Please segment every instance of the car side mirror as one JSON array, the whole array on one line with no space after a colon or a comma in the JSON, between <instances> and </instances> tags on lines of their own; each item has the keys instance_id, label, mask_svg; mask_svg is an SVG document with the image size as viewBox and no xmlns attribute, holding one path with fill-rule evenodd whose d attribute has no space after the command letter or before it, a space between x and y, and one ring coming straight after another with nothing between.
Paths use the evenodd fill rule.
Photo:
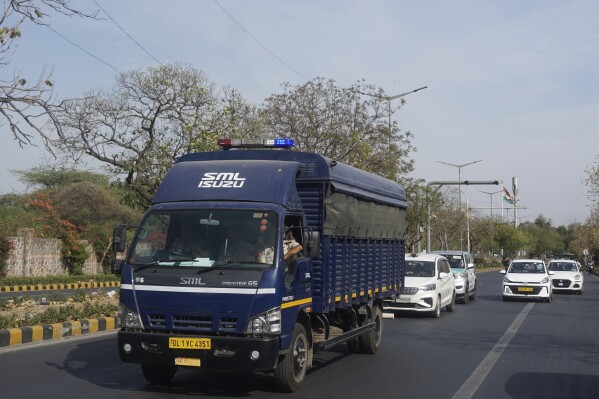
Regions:
<instances>
[{"instance_id":1,"label":"car side mirror","mask_svg":"<svg viewBox=\"0 0 599 399\"><path fill-rule=\"evenodd\" d=\"M506 274L506 270L500 270L501 275L502 274Z\"/></svg>"},{"instance_id":2,"label":"car side mirror","mask_svg":"<svg viewBox=\"0 0 599 399\"><path fill-rule=\"evenodd\" d=\"M449 274L444 272L440 272L439 275L439 279L442 279L448 276Z\"/></svg>"},{"instance_id":3,"label":"car side mirror","mask_svg":"<svg viewBox=\"0 0 599 399\"><path fill-rule=\"evenodd\" d=\"M548 271L549 276L550 275L554 275L556 273L553 271Z\"/></svg>"},{"instance_id":4,"label":"car side mirror","mask_svg":"<svg viewBox=\"0 0 599 399\"><path fill-rule=\"evenodd\" d=\"M467 266L468 269L474 269L475 267L476 266L472 263L469 263Z\"/></svg>"}]
</instances>

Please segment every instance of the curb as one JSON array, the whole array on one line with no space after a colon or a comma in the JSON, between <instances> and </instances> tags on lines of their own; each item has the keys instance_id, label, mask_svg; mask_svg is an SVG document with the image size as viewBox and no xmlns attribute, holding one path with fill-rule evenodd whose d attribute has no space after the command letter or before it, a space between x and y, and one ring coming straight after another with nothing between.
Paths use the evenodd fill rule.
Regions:
<instances>
[{"instance_id":1,"label":"curb","mask_svg":"<svg viewBox=\"0 0 599 399\"><path fill-rule=\"evenodd\" d=\"M77 336L118 329L116 317L104 317L106 318L91 319L42 325L27 327L23 327L0 330L0 348L16 346L22 344L54 340L72 336Z\"/></svg>"},{"instance_id":2,"label":"curb","mask_svg":"<svg viewBox=\"0 0 599 399\"><path fill-rule=\"evenodd\" d=\"M120 287L120 282L94 282L92 283L78 283L56 284L46 284L30 285L8 286L0 286L0 292L20 292L29 291L52 290L77 289L82 288L93 288L116 287Z\"/></svg>"}]
</instances>

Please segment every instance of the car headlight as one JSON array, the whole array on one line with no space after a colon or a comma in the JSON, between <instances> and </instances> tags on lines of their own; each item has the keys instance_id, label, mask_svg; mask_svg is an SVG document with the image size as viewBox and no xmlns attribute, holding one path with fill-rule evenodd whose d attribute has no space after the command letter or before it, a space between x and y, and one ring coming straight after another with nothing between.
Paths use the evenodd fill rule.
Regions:
<instances>
[{"instance_id":1,"label":"car headlight","mask_svg":"<svg viewBox=\"0 0 599 399\"><path fill-rule=\"evenodd\" d=\"M260 335L275 334L280 334L281 330L281 311L280 307L278 307L268 311L255 316L255 317L249 319L245 331L246 334Z\"/></svg>"},{"instance_id":2,"label":"car headlight","mask_svg":"<svg viewBox=\"0 0 599 399\"><path fill-rule=\"evenodd\" d=\"M140 315L135 311L120 303L119 302L118 313L118 318L120 322L121 327L126 328L138 328L140 329L144 327L141 321Z\"/></svg>"},{"instance_id":3,"label":"car headlight","mask_svg":"<svg viewBox=\"0 0 599 399\"><path fill-rule=\"evenodd\" d=\"M457 275L459 276L454 275L456 285L457 284L463 284L464 282L464 277L461 275Z\"/></svg>"},{"instance_id":4,"label":"car headlight","mask_svg":"<svg viewBox=\"0 0 599 399\"><path fill-rule=\"evenodd\" d=\"M514 281L511 281L506 275L503 279L503 282L506 283L511 283Z\"/></svg>"},{"instance_id":5,"label":"car headlight","mask_svg":"<svg viewBox=\"0 0 599 399\"><path fill-rule=\"evenodd\" d=\"M544 284L545 284L549 282L549 277L546 277L539 283Z\"/></svg>"},{"instance_id":6,"label":"car headlight","mask_svg":"<svg viewBox=\"0 0 599 399\"><path fill-rule=\"evenodd\" d=\"M574 276L574 280L581 280L581 275L578 274Z\"/></svg>"},{"instance_id":7,"label":"car headlight","mask_svg":"<svg viewBox=\"0 0 599 399\"><path fill-rule=\"evenodd\" d=\"M436 283L432 283L422 286L418 287L419 290L424 291L432 291L436 290Z\"/></svg>"}]
</instances>

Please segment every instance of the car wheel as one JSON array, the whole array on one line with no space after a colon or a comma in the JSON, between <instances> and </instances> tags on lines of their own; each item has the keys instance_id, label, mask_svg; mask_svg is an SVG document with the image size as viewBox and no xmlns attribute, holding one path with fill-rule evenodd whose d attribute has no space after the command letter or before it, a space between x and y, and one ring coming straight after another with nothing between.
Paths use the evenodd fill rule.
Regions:
<instances>
[{"instance_id":1,"label":"car wheel","mask_svg":"<svg viewBox=\"0 0 599 399\"><path fill-rule=\"evenodd\" d=\"M439 318L441 313L441 297L439 296L437 297L435 309L430 313L431 317L435 318Z\"/></svg>"},{"instance_id":2,"label":"car wheel","mask_svg":"<svg viewBox=\"0 0 599 399\"><path fill-rule=\"evenodd\" d=\"M463 304L467 304L469 300L469 287L467 284L465 287L465 292L463 297L461 301Z\"/></svg>"},{"instance_id":3,"label":"car wheel","mask_svg":"<svg viewBox=\"0 0 599 399\"><path fill-rule=\"evenodd\" d=\"M545 302L550 303L552 300L552 294L548 294L550 295L546 298L545 297Z\"/></svg>"},{"instance_id":4,"label":"car wheel","mask_svg":"<svg viewBox=\"0 0 599 399\"><path fill-rule=\"evenodd\" d=\"M469 295L470 299L471 300L475 300L476 294L476 285L475 287L471 294Z\"/></svg>"},{"instance_id":5,"label":"car wheel","mask_svg":"<svg viewBox=\"0 0 599 399\"><path fill-rule=\"evenodd\" d=\"M169 383L176 373L177 369L177 366L160 365L150 364L145 364L141 364L142 373L145 379L152 384L161 385L165 385Z\"/></svg>"},{"instance_id":6,"label":"car wheel","mask_svg":"<svg viewBox=\"0 0 599 399\"><path fill-rule=\"evenodd\" d=\"M281 358L274 371L276 385L279 391L284 392L294 392L298 390L304 379L307 371L308 357L308 341L305 329L300 323L296 323L291 346L290 351Z\"/></svg>"},{"instance_id":7,"label":"car wheel","mask_svg":"<svg viewBox=\"0 0 599 399\"><path fill-rule=\"evenodd\" d=\"M508 302L512 299L506 296L503 296L502 298L504 302Z\"/></svg>"},{"instance_id":8,"label":"car wheel","mask_svg":"<svg viewBox=\"0 0 599 399\"><path fill-rule=\"evenodd\" d=\"M446 310L449 312L453 312L455 308L456 296L455 291L454 289L452 296L452 298L450 302L446 307ZM467 297L467 295L464 296Z\"/></svg>"},{"instance_id":9,"label":"car wheel","mask_svg":"<svg viewBox=\"0 0 599 399\"><path fill-rule=\"evenodd\" d=\"M583 291L582 289L577 292L579 294L577 295L582 295Z\"/></svg>"}]
</instances>

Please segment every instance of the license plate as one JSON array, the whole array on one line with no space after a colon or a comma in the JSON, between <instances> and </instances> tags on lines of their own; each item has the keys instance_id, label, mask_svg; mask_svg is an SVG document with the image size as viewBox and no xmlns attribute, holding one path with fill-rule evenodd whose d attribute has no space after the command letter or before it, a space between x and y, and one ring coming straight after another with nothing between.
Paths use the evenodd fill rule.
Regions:
<instances>
[{"instance_id":1,"label":"license plate","mask_svg":"<svg viewBox=\"0 0 599 399\"><path fill-rule=\"evenodd\" d=\"M533 291L533 287L518 287L517 290L519 292L531 292Z\"/></svg>"},{"instance_id":2,"label":"license plate","mask_svg":"<svg viewBox=\"0 0 599 399\"><path fill-rule=\"evenodd\" d=\"M196 367L200 367L201 366L201 362L199 358L192 358L176 357L175 360L175 365L184 366Z\"/></svg>"},{"instance_id":3,"label":"license plate","mask_svg":"<svg viewBox=\"0 0 599 399\"><path fill-rule=\"evenodd\" d=\"M397 298L396 297L396 302L399 303L409 303L410 301L410 297L405 296L401 296Z\"/></svg>"},{"instance_id":4,"label":"license plate","mask_svg":"<svg viewBox=\"0 0 599 399\"><path fill-rule=\"evenodd\" d=\"M210 350L211 348L211 338L183 338L169 337L169 348L176 349L187 349Z\"/></svg>"}]
</instances>

